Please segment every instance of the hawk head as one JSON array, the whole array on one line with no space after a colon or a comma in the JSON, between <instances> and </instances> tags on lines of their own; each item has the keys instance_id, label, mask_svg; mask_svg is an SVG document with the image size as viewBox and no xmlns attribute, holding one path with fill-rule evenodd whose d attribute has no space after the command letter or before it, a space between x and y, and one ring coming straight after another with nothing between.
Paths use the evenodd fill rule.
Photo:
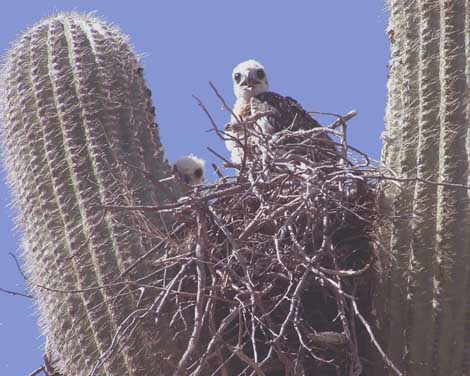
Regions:
<instances>
[{"instance_id":1,"label":"hawk head","mask_svg":"<svg viewBox=\"0 0 470 376\"><path fill-rule=\"evenodd\" d=\"M258 62L254 60L248 60L241 63L234 68L232 78L233 78L234 92L237 99L243 98L241 99L247 100L263 92L269 91L269 85L266 73L264 67Z\"/></svg>"},{"instance_id":2,"label":"hawk head","mask_svg":"<svg viewBox=\"0 0 470 376\"><path fill-rule=\"evenodd\" d=\"M173 172L177 180L185 185L190 186L199 185L204 182L204 172L205 164L204 160L198 158L193 155L189 155L181 158L177 160L173 166Z\"/></svg>"}]
</instances>

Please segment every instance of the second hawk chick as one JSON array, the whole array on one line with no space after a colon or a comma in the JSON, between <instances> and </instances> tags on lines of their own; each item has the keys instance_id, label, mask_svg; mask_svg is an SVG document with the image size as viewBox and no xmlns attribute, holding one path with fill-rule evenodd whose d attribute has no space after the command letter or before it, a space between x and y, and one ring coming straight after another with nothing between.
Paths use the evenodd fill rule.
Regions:
<instances>
[{"instance_id":1,"label":"second hawk chick","mask_svg":"<svg viewBox=\"0 0 470 376\"><path fill-rule=\"evenodd\" d=\"M204 183L205 161L193 155L183 157L179 158L173 165L173 173L176 179L182 186L184 192L187 192L191 186L199 185Z\"/></svg>"}]
</instances>

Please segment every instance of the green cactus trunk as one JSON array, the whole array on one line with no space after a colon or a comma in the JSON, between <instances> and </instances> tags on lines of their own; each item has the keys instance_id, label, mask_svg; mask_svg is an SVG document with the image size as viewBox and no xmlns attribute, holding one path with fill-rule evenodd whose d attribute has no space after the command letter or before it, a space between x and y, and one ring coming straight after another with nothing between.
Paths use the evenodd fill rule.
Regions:
<instances>
[{"instance_id":1,"label":"green cactus trunk","mask_svg":"<svg viewBox=\"0 0 470 376\"><path fill-rule=\"evenodd\" d=\"M177 194L175 187L162 191L143 175L142 170L149 171L159 179L171 174L159 138L149 91L143 79L142 69L124 36L117 30L91 16L63 14L42 21L22 35L10 51L3 69L2 102L2 134L6 169L15 204L19 208L18 224L23 236L24 259L27 268L29 285L39 306L41 326L48 340L49 352L58 362L59 370L68 375L148 375L164 374L165 365L158 354L164 349L170 353L178 351L162 328L156 328L153 319L140 319L139 303L143 298L153 302L155 293L140 290L125 281L149 275L155 268L150 261L142 261L123 279L120 274L154 245L159 239L137 230L139 217L123 211L104 212L100 205L150 205L165 201ZM162 218L146 216L146 225L164 230Z\"/></svg>"},{"instance_id":2,"label":"green cactus trunk","mask_svg":"<svg viewBox=\"0 0 470 376\"><path fill-rule=\"evenodd\" d=\"M385 246L384 265L384 284L379 289L379 323L388 353L397 366L407 375L470 375L470 191L456 185L468 185L470 141L469 113L470 45L470 2L462 0L449 1L423 0L392 0L390 4L390 20L388 33L391 41L391 56L383 156L383 162L404 180L398 186L390 181L384 185L384 209L389 220L382 228L382 240ZM431 182L446 183L440 185Z\"/></svg>"}]
</instances>

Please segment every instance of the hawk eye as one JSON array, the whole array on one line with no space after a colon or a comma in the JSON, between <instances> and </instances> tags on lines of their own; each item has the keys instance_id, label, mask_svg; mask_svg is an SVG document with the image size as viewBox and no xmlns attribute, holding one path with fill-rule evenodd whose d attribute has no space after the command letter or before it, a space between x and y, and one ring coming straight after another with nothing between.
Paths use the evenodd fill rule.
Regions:
<instances>
[{"instance_id":1,"label":"hawk eye","mask_svg":"<svg viewBox=\"0 0 470 376\"><path fill-rule=\"evenodd\" d=\"M258 69L256 72L257 78L260 79L264 79L265 77L265 73L263 69Z\"/></svg>"},{"instance_id":2,"label":"hawk eye","mask_svg":"<svg viewBox=\"0 0 470 376\"><path fill-rule=\"evenodd\" d=\"M194 173L194 176L198 178L202 177L203 173L202 169L201 168L197 168Z\"/></svg>"},{"instance_id":3,"label":"hawk eye","mask_svg":"<svg viewBox=\"0 0 470 376\"><path fill-rule=\"evenodd\" d=\"M239 83L241 78L241 74L239 73L235 73L234 75L234 79L236 83Z\"/></svg>"}]
</instances>

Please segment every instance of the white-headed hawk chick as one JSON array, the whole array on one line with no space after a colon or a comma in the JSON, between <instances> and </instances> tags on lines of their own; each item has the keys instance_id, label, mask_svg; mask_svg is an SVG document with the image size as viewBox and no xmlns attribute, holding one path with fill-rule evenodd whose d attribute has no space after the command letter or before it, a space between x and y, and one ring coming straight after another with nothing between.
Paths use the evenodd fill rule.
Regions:
<instances>
[{"instance_id":1,"label":"white-headed hawk chick","mask_svg":"<svg viewBox=\"0 0 470 376\"><path fill-rule=\"evenodd\" d=\"M205 165L205 161L193 155L190 155L179 158L174 164L173 167L173 172L176 179L183 187L183 191L187 191L191 186L199 185L204 183Z\"/></svg>"},{"instance_id":2,"label":"white-headed hawk chick","mask_svg":"<svg viewBox=\"0 0 470 376\"><path fill-rule=\"evenodd\" d=\"M235 163L240 163L243 155L243 149L240 145L244 145L245 129L236 126L238 121L242 121L261 113L269 113L269 115L258 120L257 123L260 127L262 132L266 134L272 134L281 130L288 128L293 131L303 129L309 129L321 126L319 123L307 113L297 101L290 97L285 97L276 93L269 91L269 81L264 67L258 62L254 60L247 60L236 66L232 74L234 92L237 99L233 109L234 117L232 116L231 123L227 126L226 132L229 136L238 140L226 140L226 145L231 154L231 160Z\"/></svg>"}]
</instances>

